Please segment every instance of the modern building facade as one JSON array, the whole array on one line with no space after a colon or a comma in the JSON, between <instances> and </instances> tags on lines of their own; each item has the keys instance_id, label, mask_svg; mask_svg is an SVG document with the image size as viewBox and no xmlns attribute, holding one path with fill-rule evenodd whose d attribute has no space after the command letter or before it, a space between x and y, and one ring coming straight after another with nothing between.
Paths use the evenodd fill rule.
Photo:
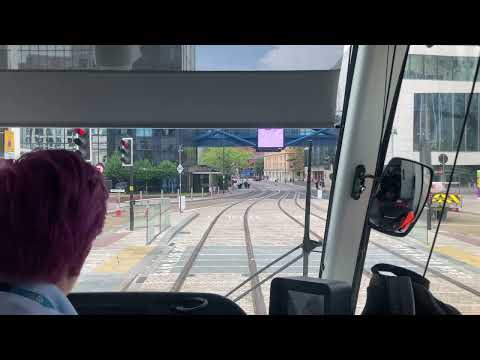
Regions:
<instances>
[{"instance_id":1,"label":"modern building facade","mask_svg":"<svg viewBox=\"0 0 480 360\"><path fill-rule=\"evenodd\" d=\"M405 70L386 161L393 157L403 157L420 161L432 165L436 171L435 181L441 181L445 179L439 159L439 154L446 154L448 158L447 167L452 165L467 106L468 96L471 91L475 68L479 53L478 46L439 46L430 47L423 46L411 46ZM466 185L475 181L475 171L480 168L480 88L476 86L464 137L461 146L454 179Z\"/></svg>"}]
</instances>

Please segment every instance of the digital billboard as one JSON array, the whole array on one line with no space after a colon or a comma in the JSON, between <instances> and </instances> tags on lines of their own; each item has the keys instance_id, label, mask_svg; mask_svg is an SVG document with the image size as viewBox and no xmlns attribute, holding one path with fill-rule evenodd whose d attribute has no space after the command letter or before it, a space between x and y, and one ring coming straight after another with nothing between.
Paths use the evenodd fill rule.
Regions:
<instances>
[{"instance_id":1,"label":"digital billboard","mask_svg":"<svg viewBox=\"0 0 480 360\"><path fill-rule=\"evenodd\" d=\"M257 131L257 149L260 151L271 151L280 150L284 148L284 128L258 128Z\"/></svg>"}]
</instances>

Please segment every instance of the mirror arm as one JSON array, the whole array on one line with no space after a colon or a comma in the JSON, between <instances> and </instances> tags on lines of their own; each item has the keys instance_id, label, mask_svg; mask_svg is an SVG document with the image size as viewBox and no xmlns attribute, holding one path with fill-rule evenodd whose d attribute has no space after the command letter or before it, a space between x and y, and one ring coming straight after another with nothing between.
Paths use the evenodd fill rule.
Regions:
<instances>
[{"instance_id":1,"label":"mirror arm","mask_svg":"<svg viewBox=\"0 0 480 360\"><path fill-rule=\"evenodd\" d=\"M354 176L351 196L354 200L358 200L363 192L366 188L365 184L365 180L368 178L374 179L378 179L381 177L377 177L373 175L367 174L366 175L366 170L364 166L362 165L357 165Z\"/></svg>"}]
</instances>

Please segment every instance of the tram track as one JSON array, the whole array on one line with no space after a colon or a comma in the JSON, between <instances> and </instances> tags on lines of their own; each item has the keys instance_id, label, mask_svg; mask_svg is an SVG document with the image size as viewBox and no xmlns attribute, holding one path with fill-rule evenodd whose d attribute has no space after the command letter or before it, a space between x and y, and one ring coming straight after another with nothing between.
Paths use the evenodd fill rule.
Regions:
<instances>
[{"instance_id":1,"label":"tram track","mask_svg":"<svg viewBox=\"0 0 480 360\"><path fill-rule=\"evenodd\" d=\"M304 223L300 221L293 216L286 210L282 207L281 202L288 196L288 192L282 197L280 197L277 203L278 208L288 217L296 223L303 228L305 227ZM311 230L310 229L310 234L314 235L321 243L323 240L323 236L322 236ZM295 202L296 200L296 194L298 193L295 193ZM296 202L297 206L299 205Z\"/></svg>"},{"instance_id":2,"label":"tram track","mask_svg":"<svg viewBox=\"0 0 480 360\"><path fill-rule=\"evenodd\" d=\"M244 221L244 236L246 247L250 276L257 273L258 269L255 258L253 249L253 245L251 240L251 236L248 219L248 216L250 209L261 201L275 194L275 192L263 198L258 200L249 205L245 211L243 219ZM261 286L258 286L260 280L258 274L251 279L251 285L254 290L252 290L252 298L254 309L255 315L266 315L267 313L265 302L265 299L263 295Z\"/></svg>"},{"instance_id":3,"label":"tram track","mask_svg":"<svg viewBox=\"0 0 480 360\"><path fill-rule=\"evenodd\" d=\"M212 220L191 254L181 272L174 283L170 291L172 292L176 292L180 291L192 269L201 251L218 221L227 211L235 206L250 200L254 200L245 210L243 214L243 222L244 238L250 275L257 273L257 265L255 260L248 221L248 215L251 208L256 204L265 199L277 194L279 191L265 190L254 195L261 195L256 198L246 198L229 205L222 209ZM266 308L263 294L260 287L257 287L252 293L252 300L255 314L266 314ZM259 283L258 275L251 280L252 287Z\"/></svg>"},{"instance_id":4,"label":"tram track","mask_svg":"<svg viewBox=\"0 0 480 360\"><path fill-rule=\"evenodd\" d=\"M298 194L297 192L294 198L294 202L296 206L304 211L305 211L305 207L302 206L298 201L299 199L297 195ZM310 214L315 217L321 220L326 222L328 220L327 219L321 216L320 216L312 211L311 210ZM364 275L370 278L371 278L372 275L370 271L364 268L362 272ZM316 205L311 203L311 206L322 211L322 209Z\"/></svg>"},{"instance_id":5,"label":"tram track","mask_svg":"<svg viewBox=\"0 0 480 360\"><path fill-rule=\"evenodd\" d=\"M255 191L251 191L249 192L229 195L224 197L215 198L209 199L197 200L190 202L189 209L185 210L188 211L195 210L209 207L232 203L241 200L246 199L250 199L252 195L255 195Z\"/></svg>"},{"instance_id":6,"label":"tram track","mask_svg":"<svg viewBox=\"0 0 480 360\"><path fill-rule=\"evenodd\" d=\"M464 284L459 281L441 273L440 271L430 268L429 267L429 272L437 277L470 293L480 298L480 291L477 290L469 286ZM425 266L419 262L412 259L402 254L383 245L379 244L373 240L369 240L369 244L371 244L376 247L397 257L405 261L422 269ZM311 211L311 215L325 221L327 219ZM363 273L369 277L373 276L372 275L371 271L363 268ZM298 202L298 198L295 198L295 203L299 208L304 209ZM316 205L315 207L320 210Z\"/></svg>"}]
</instances>

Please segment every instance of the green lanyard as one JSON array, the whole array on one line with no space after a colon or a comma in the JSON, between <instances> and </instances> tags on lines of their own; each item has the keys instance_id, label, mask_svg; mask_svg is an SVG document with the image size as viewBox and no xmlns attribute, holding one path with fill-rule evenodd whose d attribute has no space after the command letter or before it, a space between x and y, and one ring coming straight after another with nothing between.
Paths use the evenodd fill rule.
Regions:
<instances>
[{"instance_id":1,"label":"green lanyard","mask_svg":"<svg viewBox=\"0 0 480 360\"><path fill-rule=\"evenodd\" d=\"M0 291L5 292L12 293L29 299L36 302L44 307L49 308L55 310L55 308L51 301L44 296L35 292L26 289L14 287L10 285L6 284L0 284Z\"/></svg>"}]
</instances>

